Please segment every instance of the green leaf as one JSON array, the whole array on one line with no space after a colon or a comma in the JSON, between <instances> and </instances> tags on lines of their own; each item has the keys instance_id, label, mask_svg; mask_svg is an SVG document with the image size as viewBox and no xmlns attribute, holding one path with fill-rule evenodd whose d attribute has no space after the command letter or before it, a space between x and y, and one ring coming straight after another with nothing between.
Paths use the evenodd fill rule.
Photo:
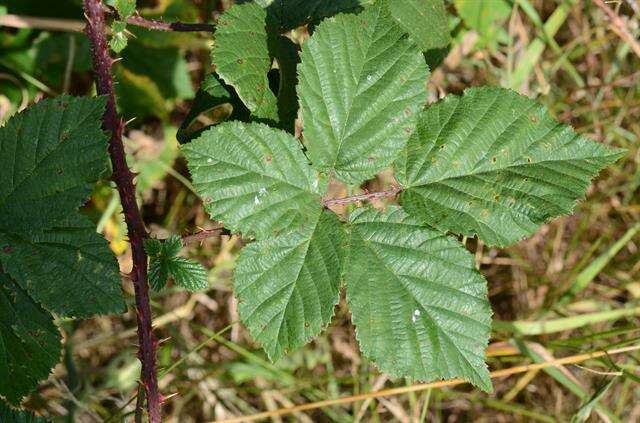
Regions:
<instances>
[{"instance_id":1,"label":"green leaf","mask_svg":"<svg viewBox=\"0 0 640 423\"><path fill-rule=\"evenodd\" d=\"M313 337L318 335L325 326L329 324L334 313L334 307L338 303L342 257L341 252L344 235L341 223L332 211L322 211L318 208L313 222L304 228L251 244L242 250L235 273L235 292L238 299L240 316L254 340L261 343L271 360L275 360L305 344Z\"/></svg>"},{"instance_id":2,"label":"green leaf","mask_svg":"<svg viewBox=\"0 0 640 423\"><path fill-rule=\"evenodd\" d=\"M429 72L419 47L409 39L390 15L385 2L381 0L358 15L339 15L322 22L312 37L303 44L302 61L298 69L299 76L298 95L301 104L305 143L314 166L323 171L333 171L338 178L350 184L356 184L373 176L391 163L401 151L415 128L416 117L426 100L426 83Z\"/></svg>"},{"instance_id":3,"label":"green leaf","mask_svg":"<svg viewBox=\"0 0 640 423\"><path fill-rule=\"evenodd\" d=\"M247 107L255 117L276 122L278 118L277 100L269 85L268 73L272 66L272 59L269 54L266 26L267 11L254 3L232 5L219 19L215 36L215 43L212 52L212 59L216 66L216 70L226 83L234 87L237 93Z\"/></svg>"},{"instance_id":4,"label":"green leaf","mask_svg":"<svg viewBox=\"0 0 640 423\"><path fill-rule=\"evenodd\" d=\"M58 363L61 353L61 336L59 331L53 323L53 317L38 305L18 286L11 279L7 274L0 272L0 395L13 405L19 405L23 397L35 389L39 382L47 378L54 366ZM14 421L8 420L10 415L19 416L2 406L0 401L0 421Z\"/></svg>"},{"instance_id":5,"label":"green leaf","mask_svg":"<svg viewBox=\"0 0 640 423\"><path fill-rule=\"evenodd\" d=\"M344 276L347 288L347 299L362 352L384 372L397 377L409 377L425 381L460 377L487 391L493 390L484 358L490 332L491 312L487 296L487 282L475 268L473 256L455 239L423 226L400 209L395 207L386 212L365 208L357 209L350 219L349 253L346 262Z\"/></svg>"},{"instance_id":6,"label":"green leaf","mask_svg":"<svg viewBox=\"0 0 640 423\"><path fill-rule=\"evenodd\" d=\"M211 125L205 127L197 118L200 116L206 116L215 125L226 119L234 120L247 121L250 113L230 87L226 87L217 74L213 73L206 77L196 95L191 108L182 123L177 133L177 138L180 143L186 143L198 137L204 130L209 128ZM224 106L230 105L232 109L230 115L225 114Z\"/></svg>"},{"instance_id":7,"label":"green leaf","mask_svg":"<svg viewBox=\"0 0 640 423\"><path fill-rule=\"evenodd\" d=\"M351 13L361 11L363 6L371 3L371 0L259 0L262 6L267 8L268 12L275 20L278 24L280 32L285 32L308 23L316 23L325 18L341 13Z\"/></svg>"},{"instance_id":8,"label":"green leaf","mask_svg":"<svg viewBox=\"0 0 640 423\"><path fill-rule=\"evenodd\" d=\"M406 32L410 34L412 38L420 47L425 52L434 49L440 49L448 46L451 41L446 10L443 0L404 0L402 1L390 1L389 5L392 15ZM476 1L478 4L483 2Z\"/></svg>"},{"instance_id":9,"label":"green leaf","mask_svg":"<svg viewBox=\"0 0 640 423\"><path fill-rule=\"evenodd\" d=\"M135 13L136 7L136 0L115 0L115 8L121 20L125 20L130 17Z\"/></svg>"},{"instance_id":10,"label":"green leaf","mask_svg":"<svg viewBox=\"0 0 640 423\"><path fill-rule=\"evenodd\" d=\"M614 384L618 381L619 377L614 376L599 386L590 398L588 398L587 402L580 407L577 412L573 415L571 419L571 423L575 423L586 422L598 404L600 400Z\"/></svg>"},{"instance_id":11,"label":"green leaf","mask_svg":"<svg viewBox=\"0 0 640 423\"><path fill-rule=\"evenodd\" d=\"M28 411L24 410L13 410L5 405L1 400L0 403L0 422L15 423L46 423L49 421L43 418L35 416L34 414Z\"/></svg>"},{"instance_id":12,"label":"green leaf","mask_svg":"<svg viewBox=\"0 0 640 423\"><path fill-rule=\"evenodd\" d=\"M277 99L278 107L279 127L290 133L295 133L295 121L298 115L298 101L296 93L297 77L297 67L300 58L299 53L298 46L292 42L289 38L275 34L270 34L269 38L270 48L277 62L279 73L279 83Z\"/></svg>"},{"instance_id":13,"label":"green leaf","mask_svg":"<svg viewBox=\"0 0 640 423\"><path fill-rule=\"evenodd\" d=\"M195 93L189 72L188 64L181 49L172 47L153 47L132 39L122 56L122 65L135 74L149 77L157 86L164 98L173 99L189 99L194 97Z\"/></svg>"},{"instance_id":14,"label":"green leaf","mask_svg":"<svg viewBox=\"0 0 640 423\"><path fill-rule=\"evenodd\" d=\"M180 236L172 236L163 242L156 240L145 240L145 248L150 257L149 272L149 280L151 285L154 290L159 291L164 288L169 278L173 278L176 284L185 288L190 291L196 291L208 288L208 277L206 269L199 263L190 259L177 256L184 245Z\"/></svg>"},{"instance_id":15,"label":"green leaf","mask_svg":"<svg viewBox=\"0 0 640 423\"><path fill-rule=\"evenodd\" d=\"M119 53L126 48L128 41L127 37L125 33L126 27L126 22L114 21L111 26L112 35L109 41L109 46L115 53Z\"/></svg>"},{"instance_id":16,"label":"green leaf","mask_svg":"<svg viewBox=\"0 0 640 423\"><path fill-rule=\"evenodd\" d=\"M396 164L396 176L405 189L401 196L401 203L409 213L438 229L471 236L476 234L489 245L506 246L531 234L551 218L571 213L577 199L583 197L591 179L603 168L622 156L622 150L612 150L578 135L569 127L552 118L545 107L526 97L509 90L498 88L468 89L462 97L450 96L428 108L420 117L417 131L408 143L405 153Z\"/></svg>"},{"instance_id":17,"label":"green leaf","mask_svg":"<svg viewBox=\"0 0 640 423\"><path fill-rule=\"evenodd\" d=\"M168 268L164 261L158 259L150 258L149 265L149 269L148 273L149 283L152 289L157 292L160 292L166 285L170 276L169 275Z\"/></svg>"},{"instance_id":18,"label":"green leaf","mask_svg":"<svg viewBox=\"0 0 640 423\"><path fill-rule=\"evenodd\" d=\"M498 37L501 31L505 31L500 24L511 14L512 7L509 1L505 0L480 1L474 0L454 0L454 4L459 16L462 18L467 27L473 29L478 32L484 44L494 45L498 41Z\"/></svg>"},{"instance_id":19,"label":"green leaf","mask_svg":"<svg viewBox=\"0 0 640 423\"><path fill-rule=\"evenodd\" d=\"M207 270L197 261L182 257L175 257L174 259L168 262L168 271L176 284L192 292L203 290L209 287Z\"/></svg>"},{"instance_id":20,"label":"green leaf","mask_svg":"<svg viewBox=\"0 0 640 423\"><path fill-rule=\"evenodd\" d=\"M0 128L0 233L5 232L32 234L50 226L76 210L90 195L96 182L107 168L107 135L99 128L107 98L78 98L63 96L52 100L43 100L10 119L4 127Z\"/></svg>"},{"instance_id":21,"label":"green leaf","mask_svg":"<svg viewBox=\"0 0 640 423\"><path fill-rule=\"evenodd\" d=\"M0 260L5 271L37 301L50 311L64 316L75 317L87 317L97 314L122 313L126 308L122 296L118 262L109 248L106 240L95 232L95 225L85 217L77 213L73 213L53 227L42 232L29 235L0 234Z\"/></svg>"},{"instance_id":22,"label":"green leaf","mask_svg":"<svg viewBox=\"0 0 640 423\"><path fill-rule=\"evenodd\" d=\"M168 114L164 99L157 85L152 79L145 75L139 75L120 65L116 65L114 69L117 83L116 86L116 92L118 103L118 107L125 118L129 119L134 118L144 118L150 116L156 116L163 120L168 118Z\"/></svg>"},{"instance_id":23,"label":"green leaf","mask_svg":"<svg viewBox=\"0 0 640 423\"><path fill-rule=\"evenodd\" d=\"M245 237L265 238L292 227L302 227L309 224L316 209L320 207L322 193L326 191L327 181L319 176L307 163L299 142L288 133L257 123L225 122L203 133L200 138L182 147L196 191L202 198L206 209L213 219L221 221L229 230L242 232Z\"/></svg>"}]
</instances>

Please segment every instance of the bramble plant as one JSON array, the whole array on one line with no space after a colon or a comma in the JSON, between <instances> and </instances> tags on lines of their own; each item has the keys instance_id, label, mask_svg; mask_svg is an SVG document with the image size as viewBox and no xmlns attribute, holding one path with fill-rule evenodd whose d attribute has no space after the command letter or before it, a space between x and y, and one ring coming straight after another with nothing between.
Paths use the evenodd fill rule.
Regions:
<instances>
[{"instance_id":1,"label":"bramble plant","mask_svg":"<svg viewBox=\"0 0 640 423\"><path fill-rule=\"evenodd\" d=\"M330 324L343 287L362 353L386 374L426 381L461 377L487 392L493 390L484 357L490 334L492 313L487 296L487 284L459 236L476 236L489 246L506 247L534 233L544 223L557 216L569 214L598 172L624 154L586 139L552 117L543 105L508 89L481 86L427 105L427 83L431 66L437 66L451 41L442 0L364 1L255 0L232 5L218 20L212 56L216 71L205 80L178 134L195 188L212 219L251 242L241 251L233 277L241 321L274 362L315 338ZM122 138L125 123L117 116L103 5L99 0L84 0L99 96L95 98L62 97L44 100L13 117L0 131L0 395L15 406L47 376L61 356L61 337L52 316L85 318L99 314L124 312L118 262L89 219L78 212L99 178L107 178L107 157L111 157L112 178L120 194L132 249L142 380L150 421L160 421L162 397L158 391L148 286L160 291L170 281L191 291L208 287L206 271L198 262L178 256L185 240L176 235L164 241L148 239L136 201L133 178L125 160ZM126 24L164 30L195 29L145 20L136 14L134 0L116 0L110 47L117 52L127 47ZM340 181L352 191L391 168L397 181L385 190L332 199L328 191L330 181ZM215 110L220 121L205 129L193 124L200 113ZM373 199L388 202L382 209L367 204ZM291 31L307 24L310 35Z\"/></svg>"},{"instance_id":2,"label":"bramble plant","mask_svg":"<svg viewBox=\"0 0 640 423\"><path fill-rule=\"evenodd\" d=\"M492 321L486 281L476 269L473 258L452 234L476 235L490 246L507 246L531 234L552 217L570 213L577 199L583 196L592 176L622 155L581 137L552 118L543 106L512 91L494 87L468 89L462 96L449 96L426 107L428 67L422 52L435 47L428 23L416 15L427 16L428 2L376 2L357 14L342 14L322 21L303 45L297 70L303 142L284 131L256 122L226 122L209 129L183 148L196 189L210 215L232 231L257 240L242 250L235 273L235 288L241 320L273 361L305 344L329 325L343 285L362 352L386 374L423 380L462 378L489 392L492 388L484 358ZM269 19L268 12L253 3L234 6L221 18L212 55L220 76L236 90L256 119L275 121L275 127L288 128L288 122L278 119L276 97L266 86L269 66L268 35L246 31ZM352 202L326 199L328 180L332 177L356 187L391 165L399 184L385 192L353 197L353 201L399 195L400 207L389 205L384 212L366 206L353 209L343 223L331 206ZM265 58L262 69L249 59L261 55Z\"/></svg>"}]
</instances>

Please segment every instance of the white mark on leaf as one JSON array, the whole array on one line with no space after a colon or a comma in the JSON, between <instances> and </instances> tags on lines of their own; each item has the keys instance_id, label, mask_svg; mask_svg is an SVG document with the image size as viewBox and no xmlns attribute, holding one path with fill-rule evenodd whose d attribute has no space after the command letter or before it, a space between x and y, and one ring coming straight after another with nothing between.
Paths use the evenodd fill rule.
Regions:
<instances>
[{"instance_id":1,"label":"white mark on leaf","mask_svg":"<svg viewBox=\"0 0 640 423\"><path fill-rule=\"evenodd\" d=\"M255 196L254 199L254 203L257 205L261 204L261 202L258 196Z\"/></svg>"}]
</instances>

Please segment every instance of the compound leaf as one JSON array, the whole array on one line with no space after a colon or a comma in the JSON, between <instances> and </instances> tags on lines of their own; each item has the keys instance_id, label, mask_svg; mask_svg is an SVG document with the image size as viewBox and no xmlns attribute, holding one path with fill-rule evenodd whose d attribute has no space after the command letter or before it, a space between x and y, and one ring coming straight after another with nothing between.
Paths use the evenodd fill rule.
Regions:
<instances>
[{"instance_id":1,"label":"compound leaf","mask_svg":"<svg viewBox=\"0 0 640 423\"><path fill-rule=\"evenodd\" d=\"M192 292L202 290L208 288L208 281L207 272L203 265L194 260L182 257L176 257L168 263L169 269L169 273L173 278L176 284Z\"/></svg>"},{"instance_id":2,"label":"compound leaf","mask_svg":"<svg viewBox=\"0 0 640 423\"><path fill-rule=\"evenodd\" d=\"M53 317L32 300L7 274L0 272L0 395L13 405L19 405L23 397L35 389L40 381L46 379L54 366L58 363L61 353L61 336L59 331L53 323ZM6 419L2 416L10 410L3 410L0 403L0 421L14 421Z\"/></svg>"},{"instance_id":3,"label":"compound leaf","mask_svg":"<svg viewBox=\"0 0 640 423\"><path fill-rule=\"evenodd\" d=\"M260 342L270 358L275 360L305 344L329 323L334 313L334 307L338 303L341 268L341 251L344 234L341 223L333 212L318 209L315 215L315 221L304 228L251 244L242 250L235 273L235 292L238 299L240 316L255 341Z\"/></svg>"},{"instance_id":4,"label":"compound leaf","mask_svg":"<svg viewBox=\"0 0 640 423\"><path fill-rule=\"evenodd\" d=\"M4 234L0 232L0 260L5 271L32 297L50 311L64 316L75 317L87 317L97 314L122 313L125 309L120 283L119 266L105 239L95 231L95 225L85 217L77 213L72 213L53 227L42 232L26 235Z\"/></svg>"},{"instance_id":5,"label":"compound leaf","mask_svg":"<svg viewBox=\"0 0 640 423\"><path fill-rule=\"evenodd\" d=\"M390 1L389 5L392 15L406 32L410 34L412 38L420 47L425 52L434 49L439 49L447 47L451 41L446 10L443 0L404 0L402 1Z\"/></svg>"},{"instance_id":6,"label":"compound leaf","mask_svg":"<svg viewBox=\"0 0 640 423\"><path fill-rule=\"evenodd\" d=\"M190 291L196 291L208 288L208 279L206 269L199 262L183 257L177 257L183 246L182 239L178 236L172 236L163 242L156 240L145 240L145 248L150 257L149 272L149 281L154 290L159 291L164 288L169 278L172 278L177 285L181 286Z\"/></svg>"},{"instance_id":7,"label":"compound leaf","mask_svg":"<svg viewBox=\"0 0 640 423\"><path fill-rule=\"evenodd\" d=\"M114 4L119 16L120 20L125 20L130 17L135 13L136 5L136 0L115 0Z\"/></svg>"},{"instance_id":8,"label":"compound leaf","mask_svg":"<svg viewBox=\"0 0 640 423\"><path fill-rule=\"evenodd\" d=\"M196 140L183 146L182 150L186 157L196 191L203 199L205 207L213 219L221 221L229 230L242 232L247 237L264 238L292 227L308 225L315 210L320 207L321 196L326 189L326 182L309 166L298 141L286 132L256 123L225 122L206 131Z\"/></svg>"},{"instance_id":9,"label":"compound leaf","mask_svg":"<svg viewBox=\"0 0 640 423\"><path fill-rule=\"evenodd\" d=\"M115 53L119 53L126 48L128 43L128 39L125 31L126 29L126 23L119 21L114 21L111 26L111 30L112 34L109 42L109 46Z\"/></svg>"},{"instance_id":10,"label":"compound leaf","mask_svg":"<svg viewBox=\"0 0 640 423\"><path fill-rule=\"evenodd\" d=\"M416 117L426 100L426 83L429 72L419 47L406 37L405 33L390 15L386 1L379 1L358 15L339 15L323 21L312 36L304 43L298 72L299 76L298 95L301 105L305 143L314 166L323 171L333 171L337 177L350 184L356 184L371 177L388 165L397 157L415 128Z\"/></svg>"},{"instance_id":11,"label":"compound leaf","mask_svg":"<svg viewBox=\"0 0 640 423\"><path fill-rule=\"evenodd\" d=\"M450 96L431 106L421 114L416 132L409 141L405 152L396 164L397 177L405 189L401 196L401 203L406 211L428 224L441 230L470 235L476 234L489 245L506 246L531 234L551 218L571 213L577 199L584 196L591 179L604 167L621 157L623 151L610 149L576 134L571 128L554 120L544 106L515 92L499 88L468 89L463 96Z\"/></svg>"},{"instance_id":12,"label":"compound leaf","mask_svg":"<svg viewBox=\"0 0 640 423\"><path fill-rule=\"evenodd\" d=\"M427 381L460 377L487 391L491 391L491 384L484 358L490 332L491 312L487 296L487 283L475 268L473 257L455 239L423 226L399 208L392 208L387 213L361 207L351 216L349 250L344 272L347 289L347 299L361 349L381 370L393 376L406 377Z\"/></svg>"},{"instance_id":13,"label":"compound leaf","mask_svg":"<svg viewBox=\"0 0 640 423\"><path fill-rule=\"evenodd\" d=\"M236 4L225 11L218 21L214 47L212 51L212 59L216 66L216 70L226 83L234 87L238 95L255 117L276 122L278 121L278 108L276 96L270 89L268 77L268 73L272 66L272 60L269 54L267 33L266 26L267 12L255 3Z\"/></svg>"},{"instance_id":14,"label":"compound leaf","mask_svg":"<svg viewBox=\"0 0 640 423\"><path fill-rule=\"evenodd\" d=\"M78 208L90 195L97 180L107 167L107 137L100 127L107 98L77 98L64 96L51 100L43 100L10 119L4 127L0 128L0 232L8 232L30 234L50 226Z\"/></svg>"}]
</instances>

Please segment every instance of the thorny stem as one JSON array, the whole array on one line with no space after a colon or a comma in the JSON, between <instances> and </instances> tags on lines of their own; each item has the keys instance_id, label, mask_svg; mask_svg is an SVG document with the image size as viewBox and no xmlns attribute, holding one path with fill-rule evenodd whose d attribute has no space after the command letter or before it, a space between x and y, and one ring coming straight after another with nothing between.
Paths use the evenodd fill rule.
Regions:
<instances>
[{"instance_id":1,"label":"thorny stem","mask_svg":"<svg viewBox=\"0 0 640 423\"><path fill-rule=\"evenodd\" d=\"M4 26L12 28L26 28L59 31L63 31L78 32L82 31L85 25L83 21L77 20L54 18L47 18L8 14L0 16L0 26ZM152 30L182 32L197 32L201 31L210 33L215 31L215 25L211 24L201 23L165 22L158 20L144 18L137 14L125 20L128 24ZM106 5L103 9L108 13L112 12Z\"/></svg>"},{"instance_id":2,"label":"thorny stem","mask_svg":"<svg viewBox=\"0 0 640 423\"><path fill-rule=\"evenodd\" d=\"M138 357L142 363L141 382L145 389L149 419L151 423L161 422L161 407L162 397L158 390L156 358L157 342L153 334L151 324L152 320L149 299L149 288L147 274L147 256L143 244L147 234L136 199L133 175L127 165L122 138L125 122L117 116L113 79L111 71L113 60L110 56L107 45L104 11L101 0L84 0L84 10L87 21L85 32L91 44L98 95L107 95L108 100L103 120L103 128L111 132L109 150L113 171L112 178L119 192L132 251L133 266L131 276L134 285L137 314L137 322L139 346Z\"/></svg>"},{"instance_id":3,"label":"thorny stem","mask_svg":"<svg viewBox=\"0 0 640 423\"><path fill-rule=\"evenodd\" d=\"M144 18L136 11L135 16L131 16L125 20L129 24L153 30L164 31L187 32L215 32L215 25L203 23L183 23L178 21L169 23L158 20ZM111 13L112 9L103 4L103 10L107 13Z\"/></svg>"},{"instance_id":4,"label":"thorny stem","mask_svg":"<svg viewBox=\"0 0 640 423\"><path fill-rule=\"evenodd\" d=\"M335 199L328 199L323 201L323 205L326 207L335 206L346 205L350 204L364 201L368 201L396 196L396 195L402 191L402 188L398 186L392 186L392 188L386 191L367 193L343 198Z\"/></svg>"},{"instance_id":5,"label":"thorny stem","mask_svg":"<svg viewBox=\"0 0 640 423\"><path fill-rule=\"evenodd\" d=\"M128 17L126 21L128 24L153 30L164 31L187 32L215 32L215 25L203 23L193 23L171 22L165 22L157 20L145 18L139 15Z\"/></svg>"}]
</instances>

